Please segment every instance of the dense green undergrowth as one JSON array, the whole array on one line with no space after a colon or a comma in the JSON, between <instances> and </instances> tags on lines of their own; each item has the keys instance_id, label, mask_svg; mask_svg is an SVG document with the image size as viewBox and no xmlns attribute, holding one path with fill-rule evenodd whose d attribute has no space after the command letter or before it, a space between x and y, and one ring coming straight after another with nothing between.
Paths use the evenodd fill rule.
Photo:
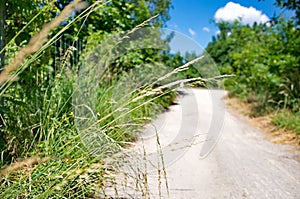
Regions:
<instances>
[{"instance_id":1,"label":"dense green undergrowth","mask_svg":"<svg viewBox=\"0 0 300 199\"><path fill-rule=\"evenodd\" d=\"M120 1L106 2L91 0L89 6L84 10L71 12L71 16L63 21L62 25L53 29L43 40L39 49L32 50L22 59L20 64L8 74L18 76L17 82L11 79L1 84L0 97L0 151L0 198L93 198L102 196L105 182L110 179L115 168L113 163L124 147L130 146L130 142L134 141L145 125L159 113L166 110L176 97L173 87L161 87L179 78L161 78L180 65L166 67L165 63L173 63L168 53L168 42L162 40L158 29L168 18L169 1L140 1L137 7L135 1ZM67 4L56 5L53 1L37 1L23 1L24 5L7 2L7 22L12 26L8 29L5 62L8 66L20 49L28 44L30 37L40 31L44 23L61 13ZM16 16L12 9L26 9L20 25L14 20ZM143 31L150 33L138 32L141 27L149 27ZM148 35L139 40L127 38L140 38L140 35ZM15 38L11 31L19 32ZM162 47L153 49L157 43ZM141 44L145 45L141 48L136 47ZM49 9L54 12L49 15ZM152 17L159 13L159 17ZM45 34L44 28L41 34Z\"/></svg>"},{"instance_id":2,"label":"dense green undergrowth","mask_svg":"<svg viewBox=\"0 0 300 199\"><path fill-rule=\"evenodd\" d=\"M43 100L47 100L47 107L39 115L38 122L41 118L41 128L37 137L25 138L25 142L18 142L20 139L16 137L10 142L18 145L14 155L18 156L13 160L14 164L6 166L1 172L1 183L0 192L1 198L7 198L22 197L29 198L33 197L44 198L59 198L63 197L72 198L95 197L99 194L103 194L103 183L111 177L109 173L114 170L113 164L107 167L107 159L117 153L130 142L135 139L145 123L149 122L156 115L170 105L176 96L168 91L153 96L145 97L133 102L132 100L137 97L134 93L124 101L118 101L115 97L113 99L110 91L123 93L123 88L115 86L115 83L103 85L97 88L100 95L97 108L99 112L97 120L99 123L93 130L93 141L87 143L87 139L83 137L83 133L79 131L74 124L74 110L70 108L66 110L63 110L72 99L67 93L73 89L72 84L72 78L61 75L57 83L52 89L50 99L45 96ZM14 132L18 130L18 125L14 128L8 126L6 133ZM16 108L19 112L14 110L16 114L23 115L22 110ZM123 102L131 108L122 108ZM27 164L32 161L37 155L40 159ZM112 99L115 103L122 102L114 106L112 105ZM25 121L19 120L18 122L24 125ZM10 147L5 149L9 151ZM6 163L2 161L2 165ZM104 134L106 138L102 137Z\"/></svg>"}]
</instances>

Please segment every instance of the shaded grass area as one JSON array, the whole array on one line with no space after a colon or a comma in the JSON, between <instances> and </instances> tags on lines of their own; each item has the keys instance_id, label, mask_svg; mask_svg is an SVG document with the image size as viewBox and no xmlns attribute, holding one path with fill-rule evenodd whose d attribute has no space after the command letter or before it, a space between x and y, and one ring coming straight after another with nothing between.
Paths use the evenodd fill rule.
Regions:
<instances>
[{"instance_id":1,"label":"shaded grass area","mask_svg":"<svg viewBox=\"0 0 300 199\"><path fill-rule=\"evenodd\" d=\"M107 35L101 32L100 37L94 37L96 46L101 43L100 49L102 54L86 47L86 52L81 51L80 59L76 65L70 63L73 55L71 46L65 51L61 49L59 60L53 60L52 56L44 57L47 49L51 49L64 31L71 25L87 17L100 0L91 5L69 24L65 26L48 40L49 31L57 26L46 26L37 37L22 48L20 52L23 56L14 64L6 69L0 84L0 198L99 198L104 192L105 182L110 181L116 169L116 161L122 160L123 149L129 146L137 137L145 124L149 122L159 113L166 110L176 97L174 90L181 83L187 83L191 80L181 82L180 78L172 78L182 70L187 70L191 64L201 59L189 62L178 68L169 68L164 65L166 60L162 59L162 54L158 54L156 59L151 59L152 53L145 53L145 60L137 59L138 55L129 53L127 59L136 60L124 69L122 64L114 64L119 67L117 73L110 69L111 59L106 53L116 49L124 38L124 34ZM129 76L133 67L143 68L140 74L136 71L138 77ZM150 19L139 25L125 36L131 34L152 20ZM12 41L7 48L17 48ZM154 34L159 42L161 39L160 34ZM103 45L104 37L109 41L107 45ZM7 60L14 59L12 54ZM136 84L129 84L136 79ZM37 38L43 39L36 43ZM132 64L138 60L138 64ZM154 52L162 53L160 50ZM122 81L121 72L124 77ZM202 82L201 78L196 80ZM75 4L81 1L74 1ZM22 49L26 51L25 55Z\"/></svg>"},{"instance_id":2,"label":"shaded grass area","mask_svg":"<svg viewBox=\"0 0 300 199\"><path fill-rule=\"evenodd\" d=\"M98 79L94 90L87 86L83 87L88 91L97 93L89 95L97 98L82 97L83 102L93 101L93 115L86 114L86 118L79 118L74 107L81 104L76 104L73 99L78 89L76 85L79 78L83 78L77 76L77 69L68 67L68 63L62 63L52 80L48 80L50 66L29 67L32 60L26 60L15 73L21 78L16 82L8 81L0 90L0 112L1 140L0 147L1 151L0 158L0 198L96 198L103 193L104 184L111 179L115 170L115 161L123 159L119 157L125 147L130 146L130 142L134 141L145 124L169 106L177 95L169 88L156 90L154 85L148 82L140 87L128 87L117 83L119 77L107 79ZM93 123L89 123L85 130L80 128L80 120L91 119ZM35 53L31 58L38 61Z\"/></svg>"},{"instance_id":3,"label":"shaded grass area","mask_svg":"<svg viewBox=\"0 0 300 199\"><path fill-rule=\"evenodd\" d=\"M151 81L137 87L134 83L131 87L130 81L131 77L125 78L125 84L121 81L119 75L110 79L100 79L98 83L78 88L78 77L76 67L73 71L67 67L63 67L57 73L52 81L43 82L42 87L40 81L30 81L31 76L27 78L26 87L19 81L7 88L2 96L3 102L1 106L1 142L0 198L83 198L87 197L94 198L104 194L105 182L111 180L116 169L115 162L123 159L119 157L124 148L128 147L132 141L136 139L144 124L148 123L159 113L166 110L176 97L171 88L157 89L160 85L153 85ZM92 110L93 114L79 115L75 110L78 105L87 105L88 110ZM85 88L90 94L82 97L79 91L79 97L82 101L77 105L74 99L79 88ZM80 128L80 120L93 119L85 128ZM90 79L86 76L80 83L84 84ZM37 76L43 75L43 71L37 71ZM93 105L93 110L88 106Z\"/></svg>"},{"instance_id":4,"label":"shaded grass area","mask_svg":"<svg viewBox=\"0 0 300 199\"><path fill-rule=\"evenodd\" d=\"M0 198L94 198L102 195L105 182L110 181L116 169L114 161L123 160L119 156L130 143L136 139L144 124L148 123L159 113L166 110L176 97L171 88L156 89L162 84L154 85L151 81L137 87L129 85L131 77L124 79L128 84L119 83L120 77L116 77L100 79L97 84L84 85L89 80L88 76L84 78L78 77L76 67L73 71L67 67L62 67L51 81L31 81L30 72L28 78L24 78L26 82L26 88L21 81L16 82L11 86L6 88L1 97L3 101L1 105L1 142ZM78 115L76 108L79 105L85 105L90 112L85 115ZM89 95L82 97L79 91L80 104L76 104L76 93L79 88L86 88L84 95L89 91ZM80 128L81 122L86 120L93 119L84 128ZM84 87L78 87L78 78L82 78ZM43 76L44 71L36 70L36 76Z\"/></svg>"},{"instance_id":5,"label":"shaded grass area","mask_svg":"<svg viewBox=\"0 0 300 199\"><path fill-rule=\"evenodd\" d=\"M141 95L136 90L123 101L113 98L110 91L114 91L114 93L122 93L121 87L116 87L114 83L110 85L106 84L98 88L99 96L99 102L97 105L97 124L93 131L89 131L88 138L84 137L85 134L79 131L74 124L74 113L72 108L66 109L61 113L66 104L70 104L72 99L65 95L66 90L72 90L72 83L68 83L58 84L52 92L56 98L48 98L47 111L42 112L36 122L43 118L42 126L39 130L41 134L31 138L27 138L28 147L20 148L25 143L20 140L16 154L12 154L12 150L7 151L14 157L10 162L2 160L0 196L2 198L74 198L95 197L102 192L104 182L110 179L111 175L114 171L114 166L113 162L118 159L117 154L132 141L134 141L142 129L144 124L150 121L160 112L164 111L173 101L176 95L169 90L146 97L138 98L138 100L132 100ZM7 126L6 133L18 131L18 127ZM11 135L11 144L18 138ZM18 120L24 125L26 121ZM72 81L72 78L63 78L68 80ZM22 115L21 111L17 114ZM25 104L22 105L26 108Z\"/></svg>"}]
</instances>

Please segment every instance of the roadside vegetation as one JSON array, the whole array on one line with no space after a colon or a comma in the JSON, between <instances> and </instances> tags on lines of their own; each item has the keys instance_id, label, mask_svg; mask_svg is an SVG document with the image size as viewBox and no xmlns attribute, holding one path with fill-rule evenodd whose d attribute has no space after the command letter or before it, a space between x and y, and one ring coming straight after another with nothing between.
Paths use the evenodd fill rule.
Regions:
<instances>
[{"instance_id":1,"label":"roadside vegetation","mask_svg":"<svg viewBox=\"0 0 300 199\"><path fill-rule=\"evenodd\" d=\"M235 78L225 80L225 87L230 91L231 95L236 96L252 105L253 110L251 116L260 116L272 113L272 122L281 128L294 131L300 136L299 126L300 122L300 53L299 4L294 1L288 1L278 0L276 5L296 12L296 16L288 20L283 16L274 17L271 21L264 24L242 25L238 20L233 23L221 22L216 24L220 30L220 34L211 41L206 49L218 65L220 72L224 74L236 74Z\"/></svg>"},{"instance_id":2,"label":"roadside vegetation","mask_svg":"<svg viewBox=\"0 0 300 199\"><path fill-rule=\"evenodd\" d=\"M197 55L188 53L183 58L180 54L170 55L169 42L172 36L163 39L159 30L169 18L170 0L126 0L103 1L97 0L54 0L26 0L22 1L0 1L1 25L1 33L0 114L0 198L100 198L104 196L106 183L110 181L116 168L115 161L123 157L122 150L129 146L135 140L145 124L149 122L159 113L166 110L176 97L175 88L182 83L191 83L195 86L218 86L219 82L212 79L206 83L204 78L219 76L218 72L206 66L212 65L211 59L205 53L203 59L197 59ZM256 114L275 112L273 122L279 126L299 133L299 104L300 90L299 46L300 42L299 27L294 21L287 21L283 18L279 18L270 25L260 23L253 26L241 26L238 21L233 24L223 23L218 24L222 33L209 44L207 51L214 58L223 74L236 74L236 78L227 79L224 84L234 94L256 105Z\"/></svg>"},{"instance_id":3,"label":"roadside vegetation","mask_svg":"<svg viewBox=\"0 0 300 199\"><path fill-rule=\"evenodd\" d=\"M143 126L172 103L176 96L174 88L185 75L178 75L177 67L183 64L182 59L169 53L168 38L163 41L158 30L169 18L168 11L171 4L170 0L114 1L80 0L70 1L25 0L27 1L6 1L5 5L1 4L1 22L6 25L1 31L1 58L2 62L0 80L0 198L92 198L103 197L105 184L111 178L114 171L114 160L120 158L120 152L134 141ZM183 69L188 69L188 63Z\"/></svg>"}]
</instances>

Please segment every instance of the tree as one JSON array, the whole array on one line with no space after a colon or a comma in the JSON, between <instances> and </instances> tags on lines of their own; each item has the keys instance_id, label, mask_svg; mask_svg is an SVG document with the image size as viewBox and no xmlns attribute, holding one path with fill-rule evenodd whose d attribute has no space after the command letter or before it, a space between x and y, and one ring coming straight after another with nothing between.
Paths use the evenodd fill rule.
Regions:
<instances>
[{"instance_id":1,"label":"tree","mask_svg":"<svg viewBox=\"0 0 300 199\"><path fill-rule=\"evenodd\" d=\"M233 80L231 79L226 81L226 88L242 96L256 98L258 106L261 111L271 107L288 107L294 110L299 110L298 105L300 97L300 69L299 65L300 61L299 55L300 35L300 31L295 26L292 21L288 21L283 18L279 18L277 23L270 26L263 24L258 24L251 26L248 25L244 26L237 24L232 26L229 37L224 35L219 37L210 42L206 50L218 64L219 68L222 73L234 73L237 77Z\"/></svg>"},{"instance_id":2,"label":"tree","mask_svg":"<svg viewBox=\"0 0 300 199\"><path fill-rule=\"evenodd\" d=\"M291 11L295 11L296 17L295 16L295 21L297 25L300 25L300 0L275 0L277 1L273 4L276 6L287 9ZM259 0L257 1L261 1L263 0Z\"/></svg>"},{"instance_id":3,"label":"tree","mask_svg":"<svg viewBox=\"0 0 300 199\"><path fill-rule=\"evenodd\" d=\"M285 8L292 11L295 11L296 17L296 22L299 26L300 24L300 0L276 0L276 1L275 5L281 7L281 8Z\"/></svg>"}]
</instances>

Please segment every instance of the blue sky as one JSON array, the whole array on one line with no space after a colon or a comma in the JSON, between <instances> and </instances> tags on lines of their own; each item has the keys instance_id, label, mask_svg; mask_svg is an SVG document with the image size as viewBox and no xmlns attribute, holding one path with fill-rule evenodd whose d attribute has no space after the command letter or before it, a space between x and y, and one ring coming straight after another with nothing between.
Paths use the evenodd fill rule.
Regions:
<instances>
[{"instance_id":1,"label":"blue sky","mask_svg":"<svg viewBox=\"0 0 300 199\"><path fill-rule=\"evenodd\" d=\"M185 46L194 45L199 45L205 48L212 38L212 36L217 34L218 29L212 22L213 19L224 19L233 18L240 13L244 14L245 24L260 20L263 22L275 15L273 14L279 15L281 11L280 9L274 6L275 0L266 0L258 2L258 0L234 0L230 1L222 0L172 0L173 7L170 11L171 20L167 22L167 28L176 31L181 38L177 38L177 42L173 42L173 49L179 49ZM183 39L183 37L185 41L178 42ZM218 14L216 16L217 10ZM219 10L220 8L224 9Z\"/></svg>"}]
</instances>

